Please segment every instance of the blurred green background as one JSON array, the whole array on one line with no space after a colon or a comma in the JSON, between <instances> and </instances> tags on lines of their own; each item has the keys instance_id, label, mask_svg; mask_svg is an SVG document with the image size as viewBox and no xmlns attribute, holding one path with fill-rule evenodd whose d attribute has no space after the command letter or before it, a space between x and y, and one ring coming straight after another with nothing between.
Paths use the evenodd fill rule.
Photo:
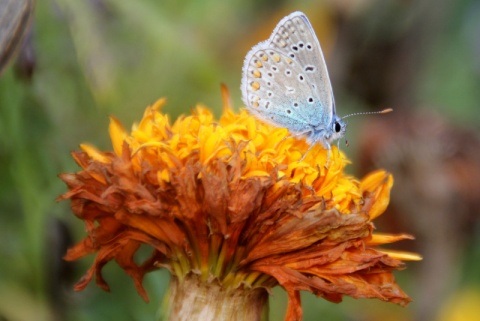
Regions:
<instances>
[{"instance_id":1,"label":"blurred green background","mask_svg":"<svg viewBox=\"0 0 480 321\"><path fill-rule=\"evenodd\" d=\"M138 296L130 279L113 262L105 267L104 274L112 289L111 293L104 293L92 283L84 292L74 293L71 286L87 270L92 258L66 265L61 259L67 248L84 236L83 225L71 213L68 202L55 203L55 198L67 189L57 177L57 173L77 171L69 153L85 141L104 149L111 149L108 134L108 115L116 115L127 128L141 118L145 107L161 97L169 98L164 111L174 118L202 102L219 114L221 109L220 82L229 86L235 108L242 108L239 87L244 56L253 45L268 38L276 23L291 11L302 10L308 15L320 40L329 68L339 114L393 107L396 112L386 116L369 116L349 119L348 137L351 147L341 147L352 160L350 172L360 175L375 167L382 166L396 175L397 185L393 191L392 208L377 225L380 232L407 232L417 236L417 240L396 247L420 252L425 258L423 262L409 263L406 271L396 273L400 284L415 301L406 308L371 300L346 299L339 305L326 302L309 294L303 295L304 320L480 320L480 275L479 178L480 27L480 4L478 0L435 0L247 1L63 0L43 0L36 3L32 24L22 46L0 77L0 320L157 320L160 303L168 282L167 271L153 272L143 281L152 302L146 304ZM271 320L283 320L286 296L280 289L275 289L271 307ZM445 187L443 193L434 193L439 186Z\"/></svg>"}]
</instances>

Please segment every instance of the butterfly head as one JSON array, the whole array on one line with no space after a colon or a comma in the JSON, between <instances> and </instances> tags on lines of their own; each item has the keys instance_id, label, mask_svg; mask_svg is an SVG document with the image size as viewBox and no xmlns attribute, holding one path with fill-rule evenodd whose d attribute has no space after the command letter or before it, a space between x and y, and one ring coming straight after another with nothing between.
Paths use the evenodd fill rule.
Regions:
<instances>
[{"instance_id":1,"label":"butterfly head","mask_svg":"<svg viewBox=\"0 0 480 321\"><path fill-rule=\"evenodd\" d=\"M312 130L307 136L307 143L312 144L321 143L324 148L329 149L332 142L334 142L338 140L344 136L346 131L346 123L339 117L335 116L329 127L325 128L322 124L312 128Z\"/></svg>"},{"instance_id":2,"label":"butterfly head","mask_svg":"<svg viewBox=\"0 0 480 321\"><path fill-rule=\"evenodd\" d=\"M341 118L335 116L334 120L331 125L330 134L328 138L327 139L329 143L331 143L338 140L344 136L345 134L347 125L346 124Z\"/></svg>"}]
</instances>

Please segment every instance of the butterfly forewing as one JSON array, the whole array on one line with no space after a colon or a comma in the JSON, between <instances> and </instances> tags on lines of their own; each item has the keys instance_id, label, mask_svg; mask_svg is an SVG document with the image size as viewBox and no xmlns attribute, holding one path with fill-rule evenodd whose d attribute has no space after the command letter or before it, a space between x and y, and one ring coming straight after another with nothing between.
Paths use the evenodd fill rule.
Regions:
<instances>
[{"instance_id":1,"label":"butterfly forewing","mask_svg":"<svg viewBox=\"0 0 480 321\"><path fill-rule=\"evenodd\" d=\"M244 63L242 83L242 92L244 101L250 111L262 119L275 125L289 128L292 132L301 133L308 132L313 126L318 128L319 124L330 124L333 111L333 100L331 87L322 53L318 41L310 24L305 15L299 12L295 12L281 20L268 40L257 45L248 54Z\"/></svg>"},{"instance_id":2,"label":"butterfly forewing","mask_svg":"<svg viewBox=\"0 0 480 321\"><path fill-rule=\"evenodd\" d=\"M307 17L302 12L294 12L285 18L279 23L268 41L287 57L290 57L301 66L301 72L308 80L309 85L314 89L321 104L315 103L315 110L329 116L335 112L333 109L334 105L332 89L326 65L319 42L311 25ZM326 123L324 118L321 123Z\"/></svg>"}]
</instances>

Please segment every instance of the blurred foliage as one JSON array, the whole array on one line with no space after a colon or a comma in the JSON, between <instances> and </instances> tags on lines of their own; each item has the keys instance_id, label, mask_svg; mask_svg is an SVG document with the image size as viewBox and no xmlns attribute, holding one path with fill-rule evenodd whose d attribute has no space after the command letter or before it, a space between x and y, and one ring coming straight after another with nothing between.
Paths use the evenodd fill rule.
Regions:
<instances>
[{"instance_id":1,"label":"blurred foliage","mask_svg":"<svg viewBox=\"0 0 480 321\"><path fill-rule=\"evenodd\" d=\"M32 27L16 58L0 77L0 319L14 321L33 320L156 320L158 307L168 282L168 272L152 272L144 281L152 303L145 304L136 293L130 279L115 264L109 264L103 271L113 291L108 294L91 285L83 293L73 293L72 285L86 270L92 257L70 266L60 259L66 248L83 235L83 228L71 213L68 203L55 204L55 197L66 190L56 175L60 172L75 171L77 167L68 153L85 140L103 149L110 149L107 128L109 114L115 114L127 127L140 118L146 106L162 96L170 99L165 109L173 119L198 103L204 103L218 113L220 109L220 82L228 84L236 108L242 106L239 89L243 58L252 46L268 37L275 24L284 16L294 10L302 10L310 17L325 52L340 115L388 106L410 113L418 109L434 110L457 126L468 128L478 137L480 89L480 4L474 0L449 1L445 0L276 1L232 0L225 1L87 0L45 0L37 2ZM472 304L480 290L480 244L477 211L471 226L476 233L460 236L467 240L459 251L456 274L434 318L440 320L474 320L476 305ZM305 320L414 320L421 307L415 302L405 309L382 302L346 299L344 303L335 305L305 294ZM400 282L415 301L418 285L413 275L420 263L409 264L409 269L399 274ZM357 134L358 124L366 122L366 118L357 118L349 123L350 149L343 148L355 163L358 152ZM286 294L275 288L271 309L271 320L283 320ZM452 211L450 219L457 219Z\"/></svg>"}]
</instances>

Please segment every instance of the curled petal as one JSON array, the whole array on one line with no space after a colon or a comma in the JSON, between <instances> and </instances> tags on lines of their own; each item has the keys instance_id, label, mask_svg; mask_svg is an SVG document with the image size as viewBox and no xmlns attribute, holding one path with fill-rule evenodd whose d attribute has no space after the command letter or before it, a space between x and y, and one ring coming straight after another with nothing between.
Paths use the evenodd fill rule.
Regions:
<instances>
[{"instance_id":1,"label":"curled petal","mask_svg":"<svg viewBox=\"0 0 480 321\"><path fill-rule=\"evenodd\" d=\"M217 122L209 110L202 106L197 107L191 115L181 116L171 125L168 117L159 111L166 100L160 100L146 110L143 118L129 135L116 118L111 118L110 129L113 151L102 152L89 145L81 145L83 152L73 152L72 156L80 167L79 172L59 175L69 190L57 200L71 199L72 212L85 223L87 236L67 252L65 260L77 260L89 254L96 254L93 264L74 288L81 291L95 276L96 283L104 290L110 290L102 275L102 267L112 259L132 278L139 294L147 301L148 297L142 284L145 273L165 267L180 281L192 275L206 282L214 281L224 287L237 289L241 287L269 289L277 285L284 287L289 297L286 320L302 320L300 291L308 291L333 302L340 302L345 295L357 298L375 298L404 305L411 301L395 282L392 271L405 268L401 260L415 259L415 254L378 249L379 245L412 238L406 234L395 235L373 234L373 220L383 213L388 204L393 180L392 175L380 170L369 174L360 182L343 171L349 160L334 146L330 152L316 145L307 154L308 144L303 140L290 137L286 129L272 127L257 121L244 110L236 114L231 110L228 95L223 88L224 115ZM151 246L151 255L142 262L136 262L135 255L143 244Z\"/></svg>"}]
</instances>

